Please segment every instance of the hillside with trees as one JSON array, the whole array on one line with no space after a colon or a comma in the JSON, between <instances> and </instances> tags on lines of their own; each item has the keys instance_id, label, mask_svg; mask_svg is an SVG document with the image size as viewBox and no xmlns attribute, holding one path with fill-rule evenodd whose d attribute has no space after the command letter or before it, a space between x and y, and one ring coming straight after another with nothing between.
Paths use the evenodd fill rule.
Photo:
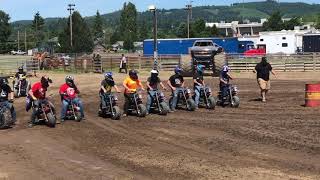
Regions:
<instances>
[{"instance_id":1,"label":"hillside with trees","mask_svg":"<svg viewBox=\"0 0 320 180\"><path fill-rule=\"evenodd\" d=\"M273 27L271 23L265 25L265 30L273 30L278 28L283 29L292 29L294 24L298 23L301 24L300 19L304 22L314 21L319 27L320 21L320 4L294 3L290 3L284 2L278 3L272 0L268 0L261 2L235 3L228 6L199 6L192 9L191 31L190 33L191 37L200 37L221 36L215 27L211 28L205 28L205 22L218 22L223 21L228 22L237 20L241 22L245 20L258 21L262 18L267 18L275 16L272 21L276 20L280 16L286 18L295 18L290 22L285 24L281 24L281 26ZM108 45L120 40L126 42L126 49L132 49L132 41L141 41L148 38L152 38L152 13L148 11L142 12L137 12L135 5L131 3L124 4L122 10L107 14L100 14L99 12L94 16L83 18L86 25L90 30L90 37L95 40L99 40L99 42ZM5 38L7 43L15 45L18 32L27 34L28 43L28 47L32 47L39 45L39 41L48 40L59 36L62 32L66 32L66 26L68 26L68 18L51 18L41 19L40 12L35 12L35 16L33 21L24 20L11 23L10 36ZM168 38L187 37L187 12L183 9L160 9L157 11L158 21L158 34L159 38ZM35 27L35 18L40 18L41 23L39 27ZM279 11L279 15L274 13Z\"/></svg>"}]
</instances>

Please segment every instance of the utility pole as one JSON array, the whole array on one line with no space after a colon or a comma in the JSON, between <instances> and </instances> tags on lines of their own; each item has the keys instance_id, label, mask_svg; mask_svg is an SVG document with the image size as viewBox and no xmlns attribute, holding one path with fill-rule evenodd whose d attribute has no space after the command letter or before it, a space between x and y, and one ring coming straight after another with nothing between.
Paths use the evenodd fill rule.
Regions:
<instances>
[{"instance_id":1,"label":"utility pole","mask_svg":"<svg viewBox=\"0 0 320 180\"><path fill-rule=\"evenodd\" d=\"M35 20L36 22L36 28L35 26L36 34L36 45L38 46L39 39L38 36L39 36L38 31L38 18L40 14L39 13L38 11L36 14Z\"/></svg>"},{"instance_id":2,"label":"utility pole","mask_svg":"<svg viewBox=\"0 0 320 180\"><path fill-rule=\"evenodd\" d=\"M70 42L71 50L73 46L73 41L72 43L73 39L73 31L72 16L74 10L76 10L72 7L75 7L75 4L68 4L68 7L70 8L66 9L70 12Z\"/></svg>"},{"instance_id":3,"label":"utility pole","mask_svg":"<svg viewBox=\"0 0 320 180\"><path fill-rule=\"evenodd\" d=\"M24 42L25 48L25 52L27 52L27 36L26 29L25 29Z\"/></svg>"},{"instance_id":4,"label":"utility pole","mask_svg":"<svg viewBox=\"0 0 320 180\"><path fill-rule=\"evenodd\" d=\"M153 69L157 70L158 68L158 55L157 38L157 10L155 6L150 4L149 9L153 14L153 26L154 30L153 28L154 44L154 65Z\"/></svg>"},{"instance_id":5,"label":"utility pole","mask_svg":"<svg viewBox=\"0 0 320 180\"><path fill-rule=\"evenodd\" d=\"M190 3L186 5L186 8L184 8L188 11L187 24L188 38L190 38L190 19L192 19L192 2L194 1L190 1Z\"/></svg>"},{"instance_id":6,"label":"utility pole","mask_svg":"<svg viewBox=\"0 0 320 180\"><path fill-rule=\"evenodd\" d=\"M18 50L20 50L20 31L18 31L18 38L17 36L18 44Z\"/></svg>"}]
</instances>

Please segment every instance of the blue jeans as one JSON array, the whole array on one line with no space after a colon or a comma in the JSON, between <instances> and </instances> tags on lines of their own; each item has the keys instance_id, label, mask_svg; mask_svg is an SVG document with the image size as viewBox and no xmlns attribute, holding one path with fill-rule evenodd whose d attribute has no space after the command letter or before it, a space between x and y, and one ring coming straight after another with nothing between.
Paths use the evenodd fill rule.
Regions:
<instances>
[{"instance_id":1,"label":"blue jeans","mask_svg":"<svg viewBox=\"0 0 320 180\"><path fill-rule=\"evenodd\" d=\"M7 101L3 101L5 102L0 102L1 105L5 105L3 106L7 108L10 110L11 114L11 115L13 122L16 122L16 113L14 108L12 104L13 103L11 103Z\"/></svg>"},{"instance_id":2,"label":"blue jeans","mask_svg":"<svg viewBox=\"0 0 320 180\"><path fill-rule=\"evenodd\" d=\"M220 89L222 97L222 102L224 102L226 97L228 96L229 90L229 85L227 84L220 84Z\"/></svg>"},{"instance_id":3,"label":"blue jeans","mask_svg":"<svg viewBox=\"0 0 320 180\"><path fill-rule=\"evenodd\" d=\"M147 102L146 106L147 110L147 112L150 112L151 105L154 100L153 98L155 95L157 91L148 91Z\"/></svg>"},{"instance_id":4,"label":"blue jeans","mask_svg":"<svg viewBox=\"0 0 320 180\"><path fill-rule=\"evenodd\" d=\"M200 86L196 85L194 88L195 92L195 101L196 107L198 107L200 99L200 93L203 88L204 87Z\"/></svg>"},{"instance_id":5,"label":"blue jeans","mask_svg":"<svg viewBox=\"0 0 320 180\"><path fill-rule=\"evenodd\" d=\"M63 99L65 100L62 100L62 106L61 115L61 119L64 119L66 115L67 110L69 103L69 101L67 100ZM81 117L84 117L83 103L82 102L79 98L75 98L71 100L70 101L71 101L78 106L79 106L81 115Z\"/></svg>"},{"instance_id":6,"label":"blue jeans","mask_svg":"<svg viewBox=\"0 0 320 180\"><path fill-rule=\"evenodd\" d=\"M105 93L103 94L99 93L100 98L101 102L101 108L104 109L107 107L107 101L109 104L109 96L112 94Z\"/></svg>"},{"instance_id":7,"label":"blue jeans","mask_svg":"<svg viewBox=\"0 0 320 180\"><path fill-rule=\"evenodd\" d=\"M178 93L185 88L180 87L177 87L175 91L172 91L172 95L173 97L171 103L170 102L170 107L172 110L176 108L178 101Z\"/></svg>"}]
</instances>

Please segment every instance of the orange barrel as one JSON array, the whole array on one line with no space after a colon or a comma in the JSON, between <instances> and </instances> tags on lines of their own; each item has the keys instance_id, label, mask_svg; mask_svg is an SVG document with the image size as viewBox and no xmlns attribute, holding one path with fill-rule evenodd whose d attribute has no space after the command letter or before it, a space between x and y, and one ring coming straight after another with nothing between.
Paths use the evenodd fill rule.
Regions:
<instances>
[{"instance_id":1,"label":"orange barrel","mask_svg":"<svg viewBox=\"0 0 320 180\"><path fill-rule=\"evenodd\" d=\"M320 106L320 84L306 84L305 93L305 106L308 107L316 107Z\"/></svg>"}]
</instances>

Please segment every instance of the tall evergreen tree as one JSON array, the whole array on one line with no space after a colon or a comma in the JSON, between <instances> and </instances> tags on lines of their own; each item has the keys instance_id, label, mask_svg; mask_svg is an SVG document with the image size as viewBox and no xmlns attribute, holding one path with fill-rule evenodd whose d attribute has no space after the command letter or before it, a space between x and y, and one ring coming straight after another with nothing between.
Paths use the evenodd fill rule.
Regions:
<instances>
[{"instance_id":1,"label":"tall evergreen tree","mask_svg":"<svg viewBox=\"0 0 320 180\"><path fill-rule=\"evenodd\" d=\"M68 25L65 27L64 32L60 33L59 38L59 42L61 46L61 51L66 52L80 53L85 52L92 52L94 45L93 38L89 28L85 21L81 16L79 12L75 11L72 15L73 27L73 46L71 49L70 40L70 20L68 21Z\"/></svg>"},{"instance_id":2,"label":"tall evergreen tree","mask_svg":"<svg viewBox=\"0 0 320 180\"><path fill-rule=\"evenodd\" d=\"M187 27L186 23L182 23L184 22L180 23L179 27L177 29L176 33L177 37L182 38L186 38L188 36L187 33Z\"/></svg>"},{"instance_id":3,"label":"tall evergreen tree","mask_svg":"<svg viewBox=\"0 0 320 180\"><path fill-rule=\"evenodd\" d=\"M0 10L0 53L7 53L5 52L9 51L7 44L8 39L11 33L11 27L9 23L10 18L8 14L7 14L3 11Z\"/></svg>"},{"instance_id":4,"label":"tall evergreen tree","mask_svg":"<svg viewBox=\"0 0 320 180\"><path fill-rule=\"evenodd\" d=\"M317 16L315 23L315 27L316 29L320 29L320 12Z\"/></svg>"},{"instance_id":5,"label":"tall evergreen tree","mask_svg":"<svg viewBox=\"0 0 320 180\"><path fill-rule=\"evenodd\" d=\"M291 18L289 21L285 21L283 25L285 30L294 30L295 25L296 26L300 26L302 25L301 18L299 17L295 17Z\"/></svg>"},{"instance_id":6,"label":"tall evergreen tree","mask_svg":"<svg viewBox=\"0 0 320 180\"><path fill-rule=\"evenodd\" d=\"M127 5L125 2L121 13L120 22L120 34L124 41L124 49L129 50L133 50L134 48L133 42L137 40L137 11L135 5L130 2Z\"/></svg>"},{"instance_id":7,"label":"tall evergreen tree","mask_svg":"<svg viewBox=\"0 0 320 180\"><path fill-rule=\"evenodd\" d=\"M99 12L100 11L97 11L94 21L93 30L94 40L97 40L103 37L103 20Z\"/></svg>"},{"instance_id":8,"label":"tall evergreen tree","mask_svg":"<svg viewBox=\"0 0 320 180\"><path fill-rule=\"evenodd\" d=\"M142 41L145 39L149 38L148 35L148 28L146 22L143 20L140 26L139 33L139 40Z\"/></svg>"},{"instance_id":9,"label":"tall evergreen tree","mask_svg":"<svg viewBox=\"0 0 320 180\"><path fill-rule=\"evenodd\" d=\"M204 19L198 19L193 23L192 28L194 29L192 29L196 37L203 37L208 35L205 35L206 31L205 32L206 26L205 28L205 23Z\"/></svg>"},{"instance_id":10,"label":"tall evergreen tree","mask_svg":"<svg viewBox=\"0 0 320 180\"><path fill-rule=\"evenodd\" d=\"M44 28L45 22L43 16L42 18L39 12L37 12L34 16L34 18L32 24L32 28L34 32L34 36L33 39L36 43L36 47L37 45L38 47L45 38L45 33Z\"/></svg>"},{"instance_id":11,"label":"tall evergreen tree","mask_svg":"<svg viewBox=\"0 0 320 180\"><path fill-rule=\"evenodd\" d=\"M269 31L279 31L283 29L284 27L284 26L281 13L280 11L275 11L268 19L263 25L264 30Z\"/></svg>"}]
</instances>

